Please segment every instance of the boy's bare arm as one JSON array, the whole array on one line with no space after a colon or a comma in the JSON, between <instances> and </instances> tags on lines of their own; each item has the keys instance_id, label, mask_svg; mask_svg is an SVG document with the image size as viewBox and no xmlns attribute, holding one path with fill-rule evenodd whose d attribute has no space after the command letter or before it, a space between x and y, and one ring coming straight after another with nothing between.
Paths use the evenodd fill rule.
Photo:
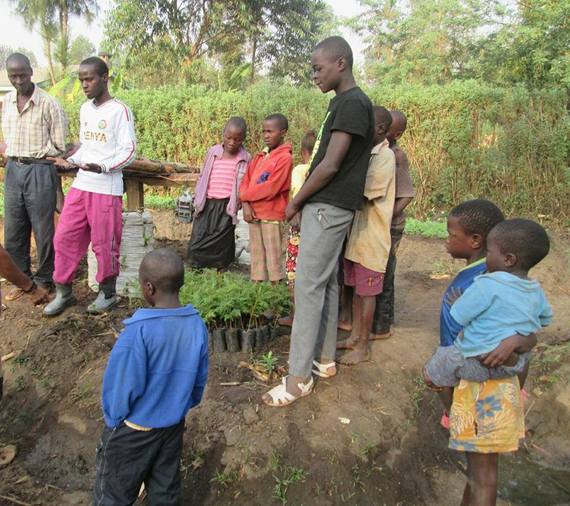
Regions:
<instances>
[{"instance_id":1,"label":"boy's bare arm","mask_svg":"<svg viewBox=\"0 0 570 506\"><path fill-rule=\"evenodd\" d=\"M328 184L336 174L349 149L352 139L352 135L341 131L334 131L333 133L324 158L314 170L295 197L288 205L286 211L286 219L289 220L300 211L305 201Z\"/></svg>"},{"instance_id":2,"label":"boy's bare arm","mask_svg":"<svg viewBox=\"0 0 570 506\"><path fill-rule=\"evenodd\" d=\"M395 199L395 202L393 214L395 216L399 216L412 201L414 197L403 197Z\"/></svg>"}]
</instances>

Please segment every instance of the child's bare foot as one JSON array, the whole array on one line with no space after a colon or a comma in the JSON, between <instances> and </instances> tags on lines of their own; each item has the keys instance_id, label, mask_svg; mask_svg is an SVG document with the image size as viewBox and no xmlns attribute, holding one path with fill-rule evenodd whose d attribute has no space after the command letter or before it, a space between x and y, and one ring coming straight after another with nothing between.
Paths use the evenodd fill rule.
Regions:
<instances>
[{"instance_id":1,"label":"child's bare foot","mask_svg":"<svg viewBox=\"0 0 570 506\"><path fill-rule=\"evenodd\" d=\"M369 360L369 353L367 345L366 347L359 347L352 350L346 353L336 360L343 365L355 365L359 363L364 362Z\"/></svg>"},{"instance_id":2,"label":"child's bare foot","mask_svg":"<svg viewBox=\"0 0 570 506\"><path fill-rule=\"evenodd\" d=\"M338 329L346 331L352 331L352 324L348 322L341 320L339 320L337 325Z\"/></svg>"},{"instance_id":3,"label":"child's bare foot","mask_svg":"<svg viewBox=\"0 0 570 506\"><path fill-rule=\"evenodd\" d=\"M358 342L358 338L356 337L350 336L349 338L340 340L341 341L337 341L336 349L354 349L354 348Z\"/></svg>"},{"instance_id":4,"label":"child's bare foot","mask_svg":"<svg viewBox=\"0 0 570 506\"><path fill-rule=\"evenodd\" d=\"M369 337L369 340L384 340L390 338L393 334L391 329L388 329L387 331L379 333L371 333Z\"/></svg>"}]
</instances>

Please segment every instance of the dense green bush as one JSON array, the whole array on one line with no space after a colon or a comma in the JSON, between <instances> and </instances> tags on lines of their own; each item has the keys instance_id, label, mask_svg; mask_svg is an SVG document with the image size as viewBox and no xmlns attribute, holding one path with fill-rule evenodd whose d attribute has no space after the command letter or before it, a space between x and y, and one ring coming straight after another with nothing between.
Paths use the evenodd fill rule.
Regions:
<instances>
[{"instance_id":1,"label":"dense green bush","mask_svg":"<svg viewBox=\"0 0 570 506\"><path fill-rule=\"evenodd\" d=\"M409 116L408 129L401 142L409 156L417 192L413 208L417 217L436 216L462 200L474 197L485 197L494 200L509 214L539 215L559 220L570 217L570 177L568 172L570 121L566 108L567 94L557 89L532 92L522 88L498 88L475 81L459 81L445 86L405 86L394 88L373 87L366 90L375 103L402 110ZM122 91L119 96L133 109L136 118L140 155L150 158L189 162L199 166L208 147L220 140L223 124L230 115L244 115L250 128L247 146L252 153L262 147L261 120L271 112L283 112L290 119L290 134L298 161L300 139L307 128L319 129L329 98L315 89L297 88L289 85L263 82L242 91L219 91L197 86ZM77 137L79 101L64 104L71 116L72 136Z\"/></svg>"},{"instance_id":2,"label":"dense green bush","mask_svg":"<svg viewBox=\"0 0 570 506\"><path fill-rule=\"evenodd\" d=\"M287 287L281 284L275 285L268 283L252 283L246 276L233 272L226 272L220 275L212 268L199 271L193 270L186 273L185 282L180 295L182 303L186 304L191 303L199 310L205 322L210 328L218 326L228 327L247 328L258 326L265 312L271 311L278 315L282 314L289 309L289 295Z\"/></svg>"}]
</instances>

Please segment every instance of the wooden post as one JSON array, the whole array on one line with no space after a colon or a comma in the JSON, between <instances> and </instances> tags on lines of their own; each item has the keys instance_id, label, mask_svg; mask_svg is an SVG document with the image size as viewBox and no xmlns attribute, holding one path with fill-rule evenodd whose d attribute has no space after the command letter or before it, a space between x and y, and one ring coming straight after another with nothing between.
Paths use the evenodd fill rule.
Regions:
<instances>
[{"instance_id":1,"label":"wooden post","mask_svg":"<svg viewBox=\"0 0 570 506\"><path fill-rule=\"evenodd\" d=\"M127 198L127 211L135 211L144 209L144 185L140 180L132 178L126 177L125 182Z\"/></svg>"}]
</instances>

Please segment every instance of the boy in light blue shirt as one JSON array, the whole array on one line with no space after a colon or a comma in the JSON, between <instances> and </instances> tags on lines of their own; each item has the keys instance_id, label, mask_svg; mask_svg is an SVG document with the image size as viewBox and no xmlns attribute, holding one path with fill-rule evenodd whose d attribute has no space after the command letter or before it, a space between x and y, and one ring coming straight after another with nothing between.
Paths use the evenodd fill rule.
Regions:
<instances>
[{"instance_id":1,"label":"boy in light blue shirt","mask_svg":"<svg viewBox=\"0 0 570 506\"><path fill-rule=\"evenodd\" d=\"M424 368L424 375L427 385L438 387L452 387L457 385L460 379L479 382L512 376L522 373L528 360L528 353L519 354L515 353L501 366L494 368L484 367L477 358L495 349L505 339L515 334L528 335L551 323L553 312L540 285L536 280L528 279L528 271L542 260L549 252L549 239L543 227L531 220L514 219L501 222L495 226L487 238L487 273L477 277L473 283L451 307L451 317L464 329L452 346L440 347Z\"/></svg>"}]
</instances>

